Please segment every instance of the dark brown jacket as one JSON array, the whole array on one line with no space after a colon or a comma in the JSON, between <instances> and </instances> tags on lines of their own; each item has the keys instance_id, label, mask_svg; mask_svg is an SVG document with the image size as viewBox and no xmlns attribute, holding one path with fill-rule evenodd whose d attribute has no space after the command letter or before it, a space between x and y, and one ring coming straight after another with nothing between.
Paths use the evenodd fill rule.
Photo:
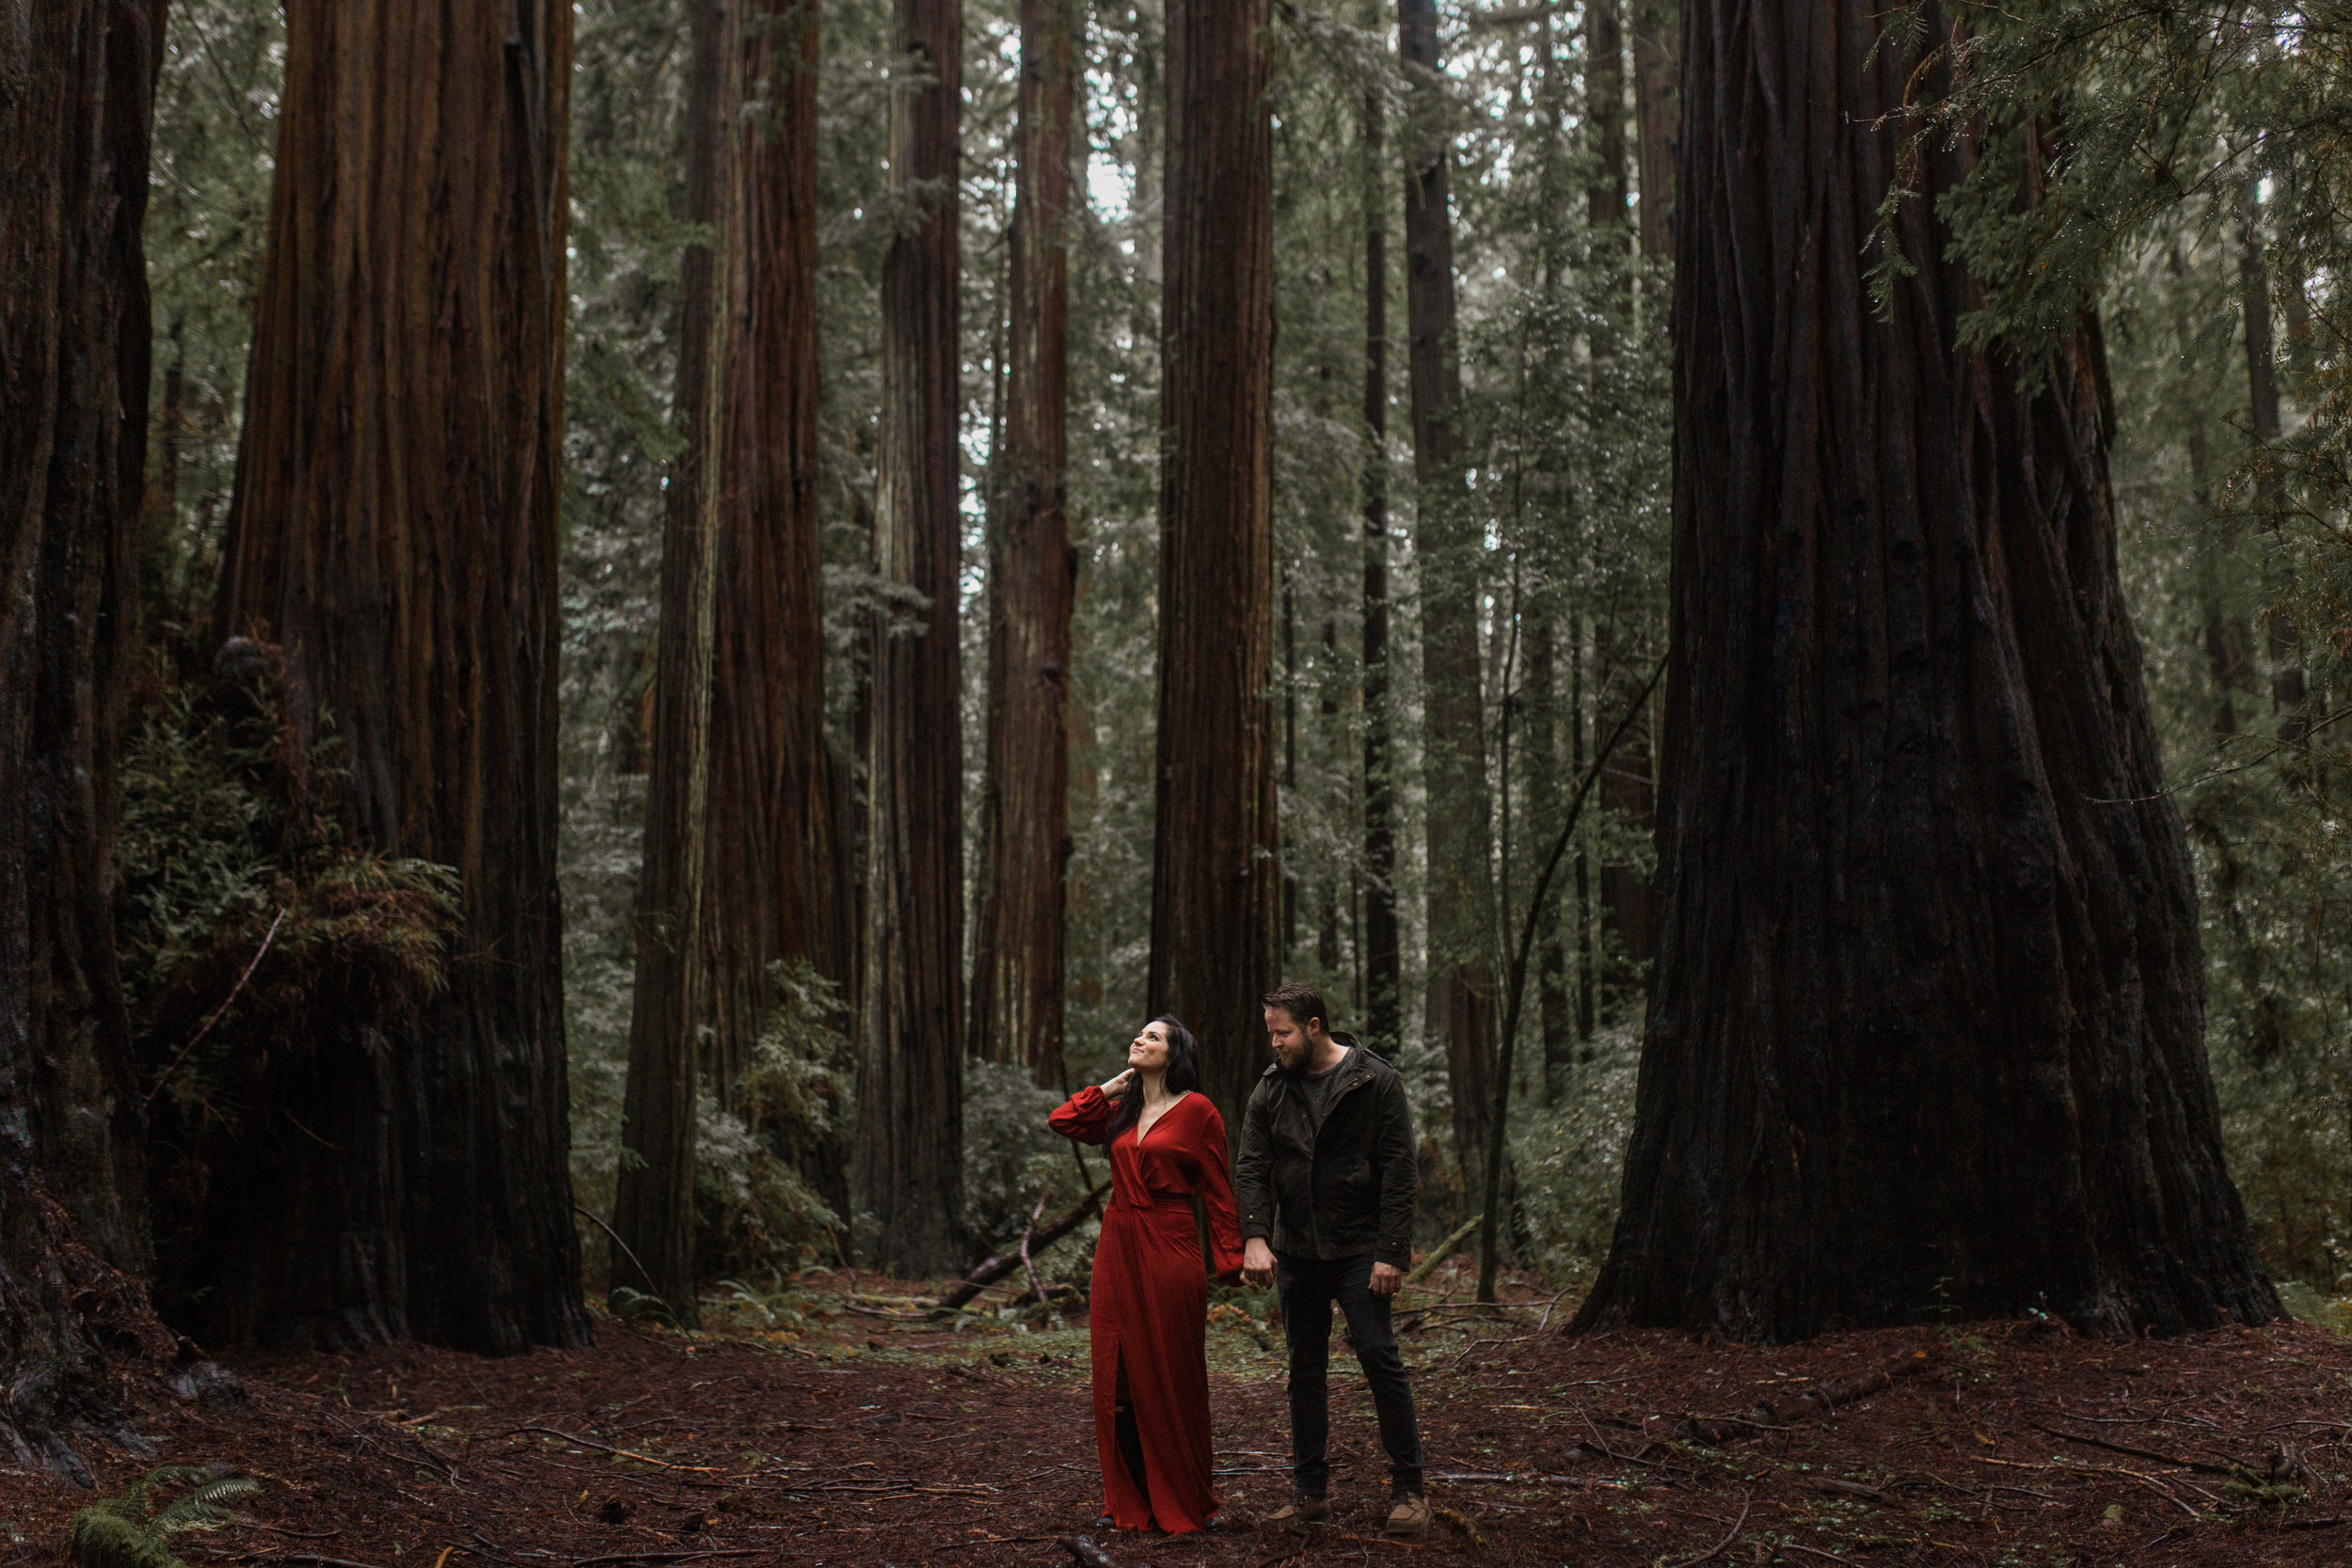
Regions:
<instances>
[{"instance_id":1,"label":"dark brown jacket","mask_svg":"<svg viewBox=\"0 0 2352 1568\"><path fill-rule=\"evenodd\" d=\"M1274 1064L1263 1074L1247 1106L1234 1181L1243 1239L1266 1238L1277 1251L1325 1257L1372 1255L1375 1261L1408 1266L1418 1178L1409 1112L1399 1075L1388 1063L1358 1045L1337 1069L1320 1123L1297 1077Z\"/></svg>"}]
</instances>

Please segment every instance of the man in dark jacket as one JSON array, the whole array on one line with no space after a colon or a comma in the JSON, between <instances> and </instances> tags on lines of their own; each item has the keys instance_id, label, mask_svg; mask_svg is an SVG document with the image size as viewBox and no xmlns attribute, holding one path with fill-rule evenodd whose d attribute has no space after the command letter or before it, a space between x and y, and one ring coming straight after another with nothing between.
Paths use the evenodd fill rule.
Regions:
<instances>
[{"instance_id":1,"label":"man in dark jacket","mask_svg":"<svg viewBox=\"0 0 2352 1568\"><path fill-rule=\"evenodd\" d=\"M1311 987L1286 984L1263 998L1274 1064L1265 1070L1248 1103L1235 1178L1246 1279L1256 1285L1278 1282L1287 1347L1295 1497L1273 1519L1294 1526L1327 1518L1327 1370L1331 1305L1340 1306L1375 1400L1382 1439L1391 1460L1392 1503L1386 1532L1405 1537L1423 1534L1430 1521L1413 1399L1391 1323L1391 1305L1407 1265L1418 1180L1409 1112L1397 1072L1372 1053L1327 1029L1322 998Z\"/></svg>"}]
</instances>

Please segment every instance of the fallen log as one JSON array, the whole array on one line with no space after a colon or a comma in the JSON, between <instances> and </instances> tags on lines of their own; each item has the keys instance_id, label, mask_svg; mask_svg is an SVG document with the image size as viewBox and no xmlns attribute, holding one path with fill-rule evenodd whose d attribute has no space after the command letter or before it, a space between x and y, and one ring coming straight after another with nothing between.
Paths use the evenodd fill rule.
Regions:
<instances>
[{"instance_id":1,"label":"fallen log","mask_svg":"<svg viewBox=\"0 0 2352 1568\"><path fill-rule=\"evenodd\" d=\"M1023 1249L1018 1243L983 1259L969 1270L961 1282L943 1296L935 1312L944 1315L966 1305L989 1286L1024 1268ZM1025 1232L1027 1251L1032 1258L1076 1228L1094 1213L1112 1184L1107 1180L1097 1186L1075 1205L1041 1227Z\"/></svg>"},{"instance_id":2,"label":"fallen log","mask_svg":"<svg viewBox=\"0 0 2352 1568\"><path fill-rule=\"evenodd\" d=\"M1837 1406L1882 1391L1899 1380L1926 1370L1932 1363L1926 1351L1915 1351L1852 1378L1828 1381L1782 1402L1760 1402L1743 1416L1710 1418L1688 1416L1674 1429L1676 1438L1717 1446L1832 1410Z\"/></svg>"}]
</instances>

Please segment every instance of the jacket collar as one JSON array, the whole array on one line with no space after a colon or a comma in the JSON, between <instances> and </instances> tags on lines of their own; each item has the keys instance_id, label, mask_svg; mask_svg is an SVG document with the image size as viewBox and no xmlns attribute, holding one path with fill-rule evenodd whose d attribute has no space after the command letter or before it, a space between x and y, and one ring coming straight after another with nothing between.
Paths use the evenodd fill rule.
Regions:
<instances>
[{"instance_id":1,"label":"jacket collar","mask_svg":"<svg viewBox=\"0 0 2352 1568\"><path fill-rule=\"evenodd\" d=\"M1371 1075L1372 1069L1366 1059L1372 1054L1359 1043L1345 1048L1347 1053L1337 1069L1339 1076L1335 1078L1332 1086L1334 1094ZM1290 1073L1277 1061L1269 1064L1262 1073L1262 1079L1279 1079L1295 1083L1299 1075Z\"/></svg>"}]
</instances>

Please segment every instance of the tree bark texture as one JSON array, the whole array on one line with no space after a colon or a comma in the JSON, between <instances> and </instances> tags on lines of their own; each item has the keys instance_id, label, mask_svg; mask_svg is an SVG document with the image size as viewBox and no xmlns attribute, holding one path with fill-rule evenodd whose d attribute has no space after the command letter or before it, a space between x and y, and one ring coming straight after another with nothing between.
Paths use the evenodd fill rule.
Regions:
<instances>
[{"instance_id":1,"label":"tree bark texture","mask_svg":"<svg viewBox=\"0 0 2352 1568\"><path fill-rule=\"evenodd\" d=\"M1200 1039L1204 1087L1237 1139L1248 1095L1265 1060L1261 995L1274 984L1279 957L1275 731L1269 700L1273 599L1272 461L1272 180L1267 0L1175 0L1168 11L1167 55L1168 133L1165 191L1161 531L1154 862L1150 1008L1180 1017Z\"/></svg>"},{"instance_id":2,"label":"tree bark texture","mask_svg":"<svg viewBox=\"0 0 2352 1568\"><path fill-rule=\"evenodd\" d=\"M683 252L674 416L682 442L666 484L649 773L635 922L635 964L621 1148L608 1269L610 1284L658 1295L682 1328L697 1326L694 1206L697 1083L702 1027L715 1017L714 972L706 936L723 927L708 907L712 687L723 491L731 480L723 459L732 212L740 57L736 0L696 0L691 15L684 218L712 230L711 243L691 243ZM739 859L742 845L729 833L729 860Z\"/></svg>"},{"instance_id":3,"label":"tree bark texture","mask_svg":"<svg viewBox=\"0 0 2352 1568\"><path fill-rule=\"evenodd\" d=\"M1679 0L1634 0L1632 46L1636 107L1636 165L1639 186L1638 242L1644 256L1665 256L1673 254L1677 147L1679 114Z\"/></svg>"},{"instance_id":4,"label":"tree bark texture","mask_svg":"<svg viewBox=\"0 0 2352 1568\"><path fill-rule=\"evenodd\" d=\"M91 1481L65 1434L74 1428L115 1434L128 1408L127 1371L161 1345L140 1284L147 1259L143 1132L113 934L112 854L117 817L116 747L135 610L151 344L143 240L154 84L165 25L164 4L54 0L0 32L0 555L8 571L0 600L0 1457Z\"/></svg>"},{"instance_id":5,"label":"tree bark texture","mask_svg":"<svg viewBox=\"0 0 2352 1568\"><path fill-rule=\"evenodd\" d=\"M1075 43L1082 15L1072 0L1022 0L1015 207L1010 236L1010 299L1003 476L990 584L988 757L984 802L988 863L976 951L973 1021L979 1055L1026 1066L1043 1087L1062 1083L1065 874L1070 849L1068 701L1075 562L1065 516L1067 305L1066 259L1071 185L1070 134L1076 104Z\"/></svg>"},{"instance_id":6,"label":"tree bark texture","mask_svg":"<svg viewBox=\"0 0 2352 1568\"><path fill-rule=\"evenodd\" d=\"M1459 456L1459 379L1448 146L1439 128L1441 92L1435 0L1399 0L1400 47L1417 108L1408 135L1406 201L1409 389L1419 497L1415 546L1420 579L1425 743L1428 953L1425 1027L1446 1053L1456 1142L1468 1193L1480 1191L1497 1023L1493 954L1495 925L1491 814L1486 772L1478 605L1483 548L1468 513Z\"/></svg>"},{"instance_id":7,"label":"tree bark texture","mask_svg":"<svg viewBox=\"0 0 2352 1568\"><path fill-rule=\"evenodd\" d=\"M803 960L854 1001L857 951L854 799L848 763L826 745L819 505L817 155L818 7L794 0L747 0L739 31L743 92L766 83L766 93L736 132L723 423L711 695L709 819L725 827L706 845L712 1032L700 1066L723 1096L746 1069L777 994L768 970L778 961ZM835 1159L812 1154L802 1173L841 1215L850 1212L845 1144Z\"/></svg>"},{"instance_id":8,"label":"tree bark texture","mask_svg":"<svg viewBox=\"0 0 2352 1568\"><path fill-rule=\"evenodd\" d=\"M868 1262L917 1275L953 1268L961 1261L961 1058L963 1053L961 685L958 623L961 554L959 479L958 150L961 90L961 0L896 0L897 56L928 84L892 94L889 168L894 190L926 215L888 243L882 272L882 367L875 531L876 570L930 599L926 624L910 633L877 625L871 642L866 916L862 967L859 1166L861 1200L879 1228L860 1245Z\"/></svg>"},{"instance_id":9,"label":"tree bark texture","mask_svg":"<svg viewBox=\"0 0 2352 1568\"><path fill-rule=\"evenodd\" d=\"M1629 191L1624 113L1625 84L1623 30L1619 0L1589 0L1585 8L1586 45L1584 97L1595 163L1587 194L1588 222L1614 245L1613 232L1627 221Z\"/></svg>"},{"instance_id":10,"label":"tree bark texture","mask_svg":"<svg viewBox=\"0 0 2352 1568\"><path fill-rule=\"evenodd\" d=\"M1363 417L1367 442L1362 483L1363 545L1361 644L1364 716L1364 834L1363 956L1366 1038L1377 1050L1392 1057L1402 1037L1402 968L1396 890L1395 794L1390 750L1392 729L1390 674L1388 359L1387 169L1385 160L1385 114L1377 93L1366 92L1363 103L1363 150L1365 165L1365 325Z\"/></svg>"},{"instance_id":11,"label":"tree bark texture","mask_svg":"<svg viewBox=\"0 0 2352 1568\"><path fill-rule=\"evenodd\" d=\"M205 1331L213 1340L326 1344L402 1337L492 1353L587 1339L572 1216L556 876L557 561L571 8L558 0L459 0L424 9L386 0L292 0L269 239L216 612L216 629L283 645L290 712L301 738L329 711L350 772L344 824L355 846L453 865L462 878L464 925L447 988L416 1022L381 1031L326 1021L310 1051L322 1099L297 1112L320 1136L235 1218Z\"/></svg>"},{"instance_id":12,"label":"tree bark texture","mask_svg":"<svg viewBox=\"0 0 2352 1568\"><path fill-rule=\"evenodd\" d=\"M1665 917L1613 1249L1578 1322L1673 1324L1773 1341L1955 1311L1976 1318L2047 1310L2087 1329L2175 1331L2276 1315L2223 1160L2204 1051L2198 908L2181 828L2164 782L2118 573L2106 451L2113 419L2096 319L2088 318L2032 392L2010 363L1955 348L1955 320L1980 301L1933 214L1971 149L1931 153L1898 230L1912 266L1883 320L1866 287L1866 245L1902 144L1891 123L1915 63L1880 46L1881 20L1853 0L1694 0L1687 34L1683 201L1673 317L1677 410L1670 669L1660 835Z\"/></svg>"}]
</instances>

